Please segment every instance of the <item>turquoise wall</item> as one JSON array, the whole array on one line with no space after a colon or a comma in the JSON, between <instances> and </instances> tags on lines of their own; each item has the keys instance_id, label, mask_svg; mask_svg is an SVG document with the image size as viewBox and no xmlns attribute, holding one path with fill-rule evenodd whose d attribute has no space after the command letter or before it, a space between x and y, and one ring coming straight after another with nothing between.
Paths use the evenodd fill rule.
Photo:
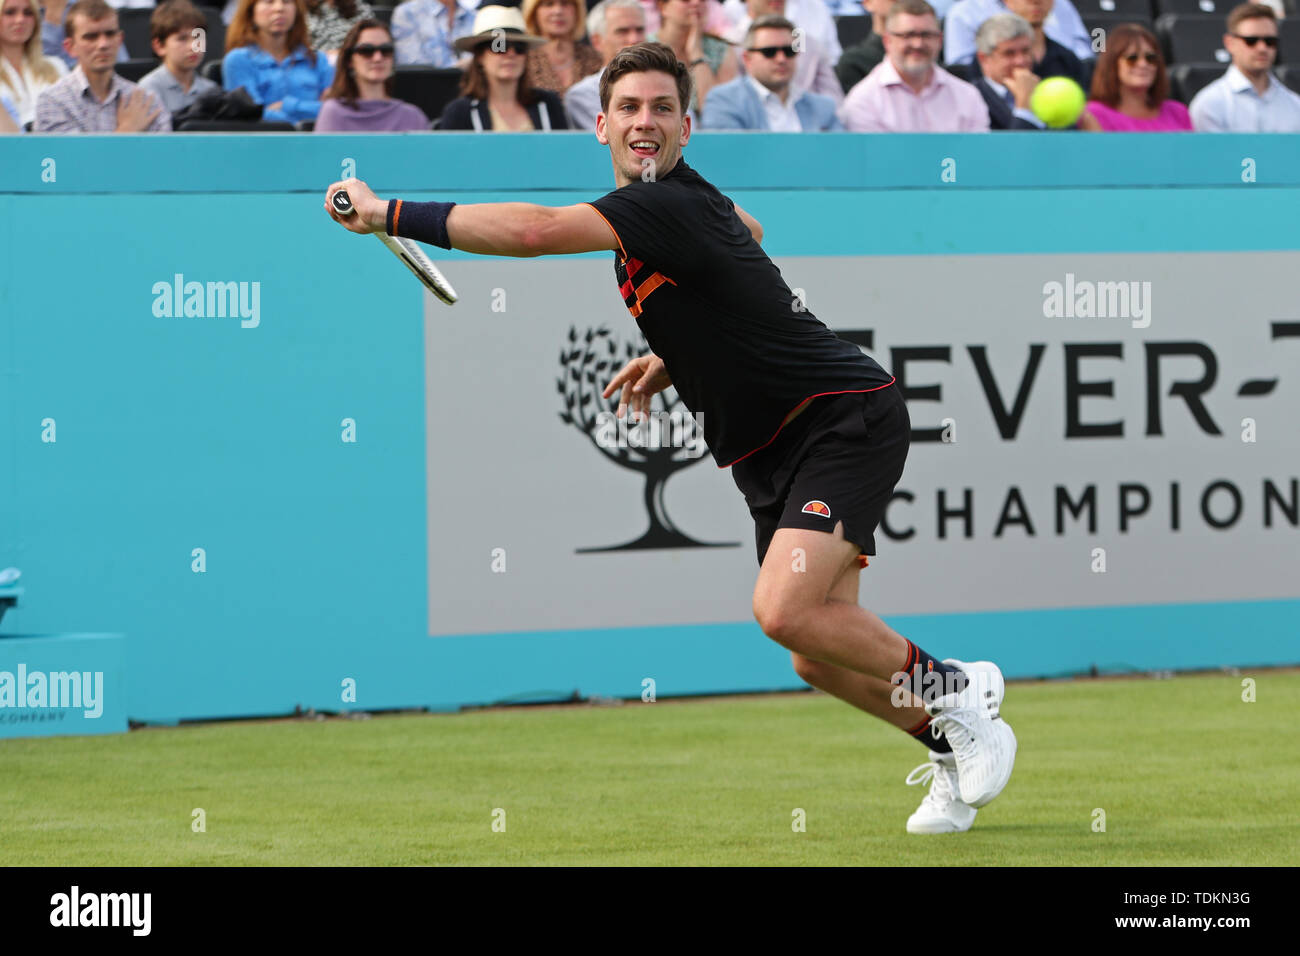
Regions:
<instances>
[{"instance_id":1,"label":"turquoise wall","mask_svg":"<svg viewBox=\"0 0 1300 956\"><path fill-rule=\"evenodd\" d=\"M381 194L465 202L524 200L559 206L595 197L613 186L607 151L588 135L434 135L382 136L12 137L0 140L0 562L23 568L24 602L4 619L5 633L123 633L127 716L152 721L284 713L298 705L338 711L342 678L356 679L359 709L456 705L581 695L639 696L642 676L655 676L659 696L799 687L785 654L752 624L427 638L423 325L390 317L419 314L422 289L382 255L357 256L355 241L325 219L322 193L348 163ZM1289 250L1300 248L1300 137L1179 135L807 136L712 133L687 146L688 161L762 221L771 256ZM944 615L893 619L891 623L945 655L993 657L1014 678L1102 667L1173 668L1296 662L1300 601ZM261 283L260 327L251 335L234 318L162 323L151 312L153 284L177 274ZM368 421L367 441L342 452L337 424L346 414ZM208 552L206 573L191 571L192 547ZM41 441L46 418L56 422L57 442Z\"/></svg>"}]
</instances>

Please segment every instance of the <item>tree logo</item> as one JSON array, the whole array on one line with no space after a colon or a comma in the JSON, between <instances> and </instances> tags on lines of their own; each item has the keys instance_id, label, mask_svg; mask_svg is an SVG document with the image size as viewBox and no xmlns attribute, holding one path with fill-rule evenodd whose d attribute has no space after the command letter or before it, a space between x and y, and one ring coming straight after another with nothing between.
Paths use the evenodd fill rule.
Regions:
<instances>
[{"instance_id":1,"label":"tree logo","mask_svg":"<svg viewBox=\"0 0 1300 956\"><path fill-rule=\"evenodd\" d=\"M559 357L562 370L556 386L565 403L559 419L582 432L605 458L620 466L644 474L643 499L650 525L640 538L620 545L578 548L577 553L675 548L738 547L738 542L708 543L695 540L676 527L665 510L664 492L668 477L699 462L705 449L701 424L685 407L672 387L654 396L647 421L629 423L630 414L617 419L618 393L606 400L600 396L608 380L623 364L647 350L644 339L624 343L622 359L618 345L607 328L589 329L582 335L572 326Z\"/></svg>"}]
</instances>

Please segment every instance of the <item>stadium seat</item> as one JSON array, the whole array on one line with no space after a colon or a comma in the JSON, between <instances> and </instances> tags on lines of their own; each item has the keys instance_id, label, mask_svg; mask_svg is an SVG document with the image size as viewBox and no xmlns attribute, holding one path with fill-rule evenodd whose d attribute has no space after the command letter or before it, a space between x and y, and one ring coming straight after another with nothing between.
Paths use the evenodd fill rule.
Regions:
<instances>
[{"instance_id":1,"label":"stadium seat","mask_svg":"<svg viewBox=\"0 0 1300 956\"><path fill-rule=\"evenodd\" d=\"M860 42L870 34L872 26L872 20L870 16L864 15L841 15L834 18L840 46L846 49Z\"/></svg>"},{"instance_id":2,"label":"stadium seat","mask_svg":"<svg viewBox=\"0 0 1300 956\"><path fill-rule=\"evenodd\" d=\"M386 25L391 25L391 21L394 8L387 6L376 6L372 8L376 18Z\"/></svg>"},{"instance_id":3,"label":"stadium seat","mask_svg":"<svg viewBox=\"0 0 1300 956\"><path fill-rule=\"evenodd\" d=\"M1295 92L1300 93L1300 66L1278 66L1275 70L1276 75L1281 82L1290 89Z\"/></svg>"},{"instance_id":4,"label":"stadium seat","mask_svg":"<svg viewBox=\"0 0 1300 956\"><path fill-rule=\"evenodd\" d=\"M1145 20L1151 18L1153 13L1151 0L1077 0L1075 5L1081 17L1087 20L1089 16L1094 14L1107 16L1116 15Z\"/></svg>"},{"instance_id":5,"label":"stadium seat","mask_svg":"<svg viewBox=\"0 0 1300 956\"><path fill-rule=\"evenodd\" d=\"M943 64L943 68L948 72L959 79L972 83L979 77L975 68L975 64L959 64Z\"/></svg>"},{"instance_id":6,"label":"stadium seat","mask_svg":"<svg viewBox=\"0 0 1300 956\"><path fill-rule=\"evenodd\" d=\"M208 6L199 6L200 11L204 14L207 21L207 28L205 40L206 46L204 60L205 64L214 60L219 61L224 55L225 50L224 45L226 30L226 26L222 21L220 9Z\"/></svg>"},{"instance_id":7,"label":"stadium seat","mask_svg":"<svg viewBox=\"0 0 1300 956\"><path fill-rule=\"evenodd\" d=\"M1159 14L1200 15L1217 15L1220 19L1221 25L1225 24L1227 13L1237 4L1239 0L1154 0Z\"/></svg>"},{"instance_id":8,"label":"stadium seat","mask_svg":"<svg viewBox=\"0 0 1300 956\"><path fill-rule=\"evenodd\" d=\"M223 85L222 80L222 61L218 59L207 61L198 69L201 75L219 85Z\"/></svg>"},{"instance_id":9,"label":"stadium seat","mask_svg":"<svg viewBox=\"0 0 1300 956\"><path fill-rule=\"evenodd\" d=\"M133 59L115 64L114 71L128 81L138 83L141 78L159 65L160 61L153 58L147 59Z\"/></svg>"},{"instance_id":10,"label":"stadium seat","mask_svg":"<svg viewBox=\"0 0 1300 956\"><path fill-rule=\"evenodd\" d=\"M1090 35L1094 36L1094 49L1098 49L1095 40L1096 30L1104 31L1103 35L1108 35L1113 28L1123 23L1136 23L1152 30L1152 22L1149 16L1142 16L1120 13L1099 13L1091 12L1081 12L1081 16Z\"/></svg>"},{"instance_id":11,"label":"stadium seat","mask_svg":"<svg viewBox=\"0 0 1300 956\"><path fill-rule=\"evenodd\" d=\"M1173 98L1185 104L1189 104L1194 96L1204 87L1223 75L1226 68L1223 64L1213 63L1183 63L1172 65L1169 70L1171 85L1171 94Z\"/></svg>"},{"instance_id":12,"label":"stadium seat","mask_svg":"<svg viewBox=\"0 0 1300 956\"><path fill-rule=\"evenodd\" d=\"M150 21L154 8L148 8L124 8L117 11L127 53L132 59L141 59L153 56L150 40Z\"/></svg>"},{"instance_id":13,"label":"stadium seat","mask_svg":"<svg viewBox=\"0 0 1300 956\"><path fill-rule=\"evenodd\" d=\"M459 69L407 65L397 67L394 76L394 96L418 107L430 119L439 117L447 104L460 95L459 86L462 74Z\"/></svg>"},{"instance_id":14,"label":"stadium seat","mask_svg":"<svg viewBox=\"0 0 1300 956\"><path fill-rule=\"evenodd\" d=\"M1280 42L1278 56L1278 63L1285 62L1288 58L1288 51L1290 51L1290 58L1293 62L1300 63L1300 19L1287 19L1278 23Z\"/></svg>"},{"instance_id":15,"label":"stadium seat","mask_svg":"<svg viewBox=\"0 0 1300 956\"><path fill-rule=\"evenodd\" d=\"M269 121L247 122L220 120L188 120L177 128L176 132L230 132L249 133L272 132L294 132L296 127L290 122Z\"/></svg>"},{"instance_id":16,"label":"stadium seat","mask_svg":"<svg viewBox=\"0 0 1300 956\"><path fill-rule=\"evenodd\" d=\"M1225 28L1224 17L1220 15L1191 15L1165 14L1158 18L1156 31L1161 40L1167 60L1172 63L1223 63L1225 68L1232 58L1222 44Z\"/></svg>"}]
</instances>

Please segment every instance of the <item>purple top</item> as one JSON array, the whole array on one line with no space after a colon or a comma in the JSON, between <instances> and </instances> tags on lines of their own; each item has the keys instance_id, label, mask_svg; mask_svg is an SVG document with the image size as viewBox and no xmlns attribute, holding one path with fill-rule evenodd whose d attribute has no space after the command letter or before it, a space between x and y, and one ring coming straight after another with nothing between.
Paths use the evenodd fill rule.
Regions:
<instances>
[{"instance_id":1,"label":"purple top","mask_svg":"<svg viewBox=\"0 0 1300 956\"><path fill-rule=\"evenodd\" d=\"M323 102L314 128L314 132L373 132L428 131L430 122L416 106L398 99L378 100L356 100L356 109L350 109L339 99L328 99Z\"/></svg>"},{"instance_id":2,"label":"purple top","mask_svg":"<svg viewBox=\"0 0 1300 956\"><path fill-rule=\"evenodd\" d=\"M1187 107L1172 99L1166 99L1161 105L1158 115L1151 119L1138 119L1122 113L1097 101L1089 101L1086 108L1097 120L1104 131L1139 132L1164 131L1192 131L1193 127Z\"/></svg>"}]
</instances>

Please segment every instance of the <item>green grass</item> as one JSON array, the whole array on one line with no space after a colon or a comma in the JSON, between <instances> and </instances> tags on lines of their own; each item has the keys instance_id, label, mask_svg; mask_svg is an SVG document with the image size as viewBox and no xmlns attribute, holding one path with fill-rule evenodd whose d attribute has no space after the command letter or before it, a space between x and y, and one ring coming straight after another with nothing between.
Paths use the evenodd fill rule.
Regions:
<instances>
[{"instance_id":1,"label":"green grass","mask_svg":"<svg viewBox=\"0 0 1300 956\"><path fill-rule=\"evenodd\" d=\"M1258 672L1257 703L1241 701L1241 678L1222 676L1010 685L1004 711L1021 741L1016 770L1004 794L980 812L972 831L956 836L910 837L903 824L924 794L902 780L925 756L919 744L831 698L812 694L484 711L451 716L394 716L363 720L245 722L143 730L115 736L0 741L0 863L13 865L706 864L1295 865L1300 862L1300 826L1293 806L1300 775L1288 704L1300 698L1300 673ZM192 809L206 810L206 833L191 832ZM806 810L807 832L792 832L792 809ZM506 810L506 832L491 832L493 808ZM1092 832L1094 807L1106 812L1106 833Z\"/></svg>"}]
</instances>

